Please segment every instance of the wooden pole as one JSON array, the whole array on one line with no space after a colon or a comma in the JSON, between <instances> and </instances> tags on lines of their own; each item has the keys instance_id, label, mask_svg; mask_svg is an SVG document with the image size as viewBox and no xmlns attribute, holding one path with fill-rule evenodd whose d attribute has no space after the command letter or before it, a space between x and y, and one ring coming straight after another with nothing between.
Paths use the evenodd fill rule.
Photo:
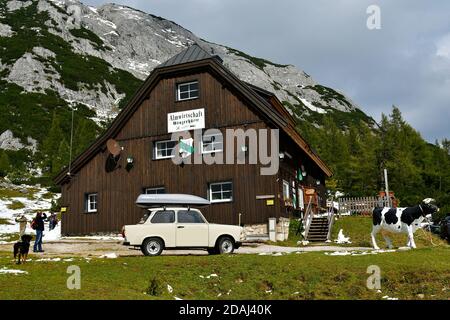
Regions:
<instances>
[{"instance_id":1,"label":"wooden pole","mask_svg":"<svg viewBox=\"0 0 450 320\"><path fill-rule=\"evenodd\" d=\"M388 207L391 207L389 191L388 177L388 173L387 169L384 169L385 186L385 192L386 194Z\"/></svg>"}]
</instances>

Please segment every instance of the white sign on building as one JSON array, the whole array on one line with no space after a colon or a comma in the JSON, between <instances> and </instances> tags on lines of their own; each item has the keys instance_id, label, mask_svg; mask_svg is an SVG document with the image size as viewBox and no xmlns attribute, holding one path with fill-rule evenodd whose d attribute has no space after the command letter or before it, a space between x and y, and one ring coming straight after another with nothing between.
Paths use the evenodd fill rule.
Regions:
<instances>
[{"instance_id":1,"label":"white sign on building","mask_svg":"<svg viewBox=\"0 0 450 320\"><path fill-rule=\"evenodd\" d=\"M185 111L170 113L167 116L168 133L186 131L205 128L205 112L204 108L200 108L202 109L197 109Z\"/></svg>"}]
</instances>

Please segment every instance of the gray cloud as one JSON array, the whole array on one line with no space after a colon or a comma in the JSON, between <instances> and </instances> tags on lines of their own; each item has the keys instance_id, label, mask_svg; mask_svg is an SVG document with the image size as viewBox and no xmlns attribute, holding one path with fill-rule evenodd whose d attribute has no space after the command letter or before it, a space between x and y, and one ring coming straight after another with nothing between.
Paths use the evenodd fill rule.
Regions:
<instances>
[{"instance_id":1,"label":"gray cloud","mask_svg":"<svg viewBox=\"0 0 450 320\"><path fill-rule=\"evenodd\" d=\"M313 76L317 81L346 93L367 113L379 120L382 112L389 113L393 104L399 106L406 120L419 130L429 142L450 136L449 124L450 120L450 2L446 0L423 1L417 0L378 1L374 0L316 0L312 1L288 0L273 1L265 0L184 0L139 0L127 1L115 0L120 3L175 21L204 39L239 49L253 55L266 58L276 62L294 64ZM371 3L381 7L382 30L368 30L366 26L366 9ZM88 5L100 5L107 2L102 0L85 0Z\"/></svg>"}]
</instances>

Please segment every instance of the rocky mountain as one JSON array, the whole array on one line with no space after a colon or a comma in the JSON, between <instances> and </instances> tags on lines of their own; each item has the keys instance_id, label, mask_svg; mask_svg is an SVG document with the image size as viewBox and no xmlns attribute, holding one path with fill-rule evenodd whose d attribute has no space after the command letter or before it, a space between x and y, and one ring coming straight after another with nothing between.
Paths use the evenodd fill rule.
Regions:
<instances>
[{"instance_id":1,"label":"rocky mountain","mask_svg":"<svg viewBox=\"0 0 450 320\"><path fill-rule=\"evenodd\" d=\"M248 55L238 50L203 40L176 23L123 5L109 4L94 8L72 0L46 0L12 1L0 0L0 135L0 149L5 144L11 151L25 148L34 152L45 138L52 121L52 115L57 114L63 131L67 138L71 107L77 110L75 120L77 124L83 119L100 127L116 115L120 108L155 67L193 43L197 43L206 50L221 57L225 65L241 79L275 93L293 115L300 121L307 121L318 127L324 115L330 115L341 125L361 120L372 126L373 120L365 114L345 95L316 82L306 73L291 65L282 65Z\"/></svg>"}]
</instances>

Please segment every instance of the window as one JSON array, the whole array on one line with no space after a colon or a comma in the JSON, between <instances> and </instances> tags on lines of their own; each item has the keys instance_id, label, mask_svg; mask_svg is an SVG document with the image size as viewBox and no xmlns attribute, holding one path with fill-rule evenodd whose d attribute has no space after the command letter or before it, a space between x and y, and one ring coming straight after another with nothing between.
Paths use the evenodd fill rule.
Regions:
<instances>
[{"instance_id":1,"label":"window","mask_svg":"<svg viewBox=\"0 0 450 320\"><path fill-rule=\"evenodd\" d=\"M185 210L182 210L178 211L178 223L205 223L205 222L202 217L197 211Z\"/></svg>"},{"instance_id":2,"label":"window","mask_svg":"<svg viewBox=\"0 0 450 320\"><path fill-rule=\"evenodd\" d=\"M198 98L199 94L198 83L198 81L195 81L191 82L178 84L177 89L177 100L179 101L193 99Z\"/></svg>"},{"instance_id":3,"label":"window","mask_svg":"<svg viewBox=\"0 0 450 320\"><path fill-rule=\"evenodd\" d=\"M87 212L97 212L97 209L98 197L97 193L86 194L86 208Z\"/></svg>"},{"instance_id":4,"label":"window","mask_svg":"<svg viewBox=\"0 0 450 320\"><path fill-rule=\"evenodd\" d=\"M174 223L175 221L175 215L174 211L157 211L154 215L151 220L151 223Z\"/></svg>"},{"instance_id":5,"label":"window","mask_svg":"<svg viewBox=\"0 0 450 320\"><path fill-rule=\"evenodd\" d=\"M144 191L145 194L165 194L165 188L163 187L154 187L152 188L145 188Z\"/></svg>"},{"instance_id":6,"label":"window","mask_svg":"<svg viewBox=\"0 0 450 320\"><path fill-rule=\"evenodd\" d=\"M283 200L287 200L290 199L290 187L288 182L284 180L283 181Z\"/></svg>"},{"instance_id":7,"label":"window","mask_svg":"<svg viewBox=\"0 0 450 320\"><path fill-rule=\"evenodd\" d=\"M210 185L209 192L209 196L210 202L214 203L221 202L231 202L232 200L232 182L221 182L219 183L211 183Z\"/></svg>"},{"instance_id":8,"label":"window","mask_svg":"<svg viewBox=\"0 0 450 320\"><path fill-rule=\"evenodd\" d=\"M159 159L172 158L174 155L172 153L176 145L176 141L167 140L165 141L156 141L154 144L154 153L155 159Z\"/></svg>"},{"instance_id":9,"label":"window","mask_svg":"<svg viewBox=\"0 0 450 320\"><path fill-rule=\"evenodd\" d=\"M219 152L223 151L223 137L221 133L216 133L212 134L207 134L203 136L202 141L202 153L208 153Z\"/></svg>"}]
</instances>

